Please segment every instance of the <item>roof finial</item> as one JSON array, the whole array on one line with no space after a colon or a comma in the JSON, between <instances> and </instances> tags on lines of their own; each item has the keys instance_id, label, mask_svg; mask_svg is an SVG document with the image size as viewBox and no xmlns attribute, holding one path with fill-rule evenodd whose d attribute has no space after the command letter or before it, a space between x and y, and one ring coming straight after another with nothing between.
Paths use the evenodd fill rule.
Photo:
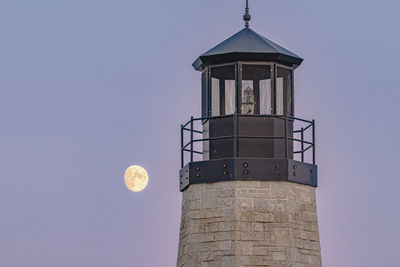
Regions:
<instances>
[{"instance_id":1,"label":"roof finial","mask_svg":"<svg viewBox=\"0 0 400 267\"><path fill-rule=\"evenodd\" d=\"M251 15L249 13L249 7L248 0L246 0L245 16L244 14L243 18L245 22L245 27L248 28L249 28L249 22L251 19Z\"/></svg>"}]
</instances>

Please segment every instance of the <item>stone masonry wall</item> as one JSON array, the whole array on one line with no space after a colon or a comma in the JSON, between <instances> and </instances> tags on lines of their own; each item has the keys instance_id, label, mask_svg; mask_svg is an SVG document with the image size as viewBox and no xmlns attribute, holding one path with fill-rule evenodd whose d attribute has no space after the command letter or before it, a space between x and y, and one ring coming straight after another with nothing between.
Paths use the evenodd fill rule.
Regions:
<instances>
[{"instance_id":1,"label":"stone masonry wall","mask_svg":"<svg viewBox=\"0 0 400 267\"><path fill-rule=\"evenodd\" d=\"M227 181L215 183L190 185L188 189L183 192L182 207L182 214L177 267L240 267L258 266L291 267L315 267L322 266L321 259L318 227L316 210L315 187L288 182L268 181Z\"/></svg>"}]
</instances>

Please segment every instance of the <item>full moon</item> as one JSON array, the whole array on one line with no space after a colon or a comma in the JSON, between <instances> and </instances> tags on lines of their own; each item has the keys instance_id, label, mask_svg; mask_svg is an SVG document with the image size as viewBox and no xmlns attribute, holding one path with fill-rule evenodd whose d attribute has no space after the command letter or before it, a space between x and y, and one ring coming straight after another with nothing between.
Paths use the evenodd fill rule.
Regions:
<instances>
[{"instance_id":1,"label":"full moon","mask_svg":"<svg viewBox=\"0 0 400 267\"><path fill-rule=\"evenodd\" d=\"M125 172L124 177L125 184L128 189L133 192L139 192L143 190L144 190L148 183L148 174L146 170L142 167L137 165L133 165L133 166L128 167Z\"/></svg>"}]
</instances>

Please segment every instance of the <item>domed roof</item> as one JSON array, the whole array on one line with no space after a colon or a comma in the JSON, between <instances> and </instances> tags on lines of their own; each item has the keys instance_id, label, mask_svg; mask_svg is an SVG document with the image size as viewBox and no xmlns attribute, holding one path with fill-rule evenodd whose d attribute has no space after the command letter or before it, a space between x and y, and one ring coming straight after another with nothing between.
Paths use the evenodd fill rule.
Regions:
<instances>
[{"instance_id":1,"label":"domed roof","mask_svg":"<svg viewBox=\"0 0 400 267\"><path fill-rule=\"evenodd\" d=\"M263 61L274 61L286 64L292 65L297 68L302 62L304 60L292 52L271 41L247 27L227 39L203 54L193 63L193 67L197 70L203 70L208 65L240 60Z\"/></svg>"}]
</instances>

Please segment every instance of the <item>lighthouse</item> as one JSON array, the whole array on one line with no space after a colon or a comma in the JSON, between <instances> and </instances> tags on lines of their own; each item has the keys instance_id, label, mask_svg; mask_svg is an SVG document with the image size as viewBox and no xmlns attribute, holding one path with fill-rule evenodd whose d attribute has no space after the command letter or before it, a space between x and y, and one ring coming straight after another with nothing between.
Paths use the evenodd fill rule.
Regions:
<instances>
[{"instance_id":1,"label":"lighthouse","mask_svg":"<svg viewBox=\"0 0 400 267\"><path fill-rule=\"evenodd\" d=\"M191 117L189 121L181 126L181 169L179 173L179 188L183 195L177 267L189 267L287 266L298 267L322 266L315 193L318 180L317 174L315 136L315 120L297 117L295 113L294 84L294 73L304 60L292 52L273 42L251 29L248 2L244 16L245 28L198 57L193 64L195 70L201 72L201 118Z\"/></svg>"}]
</instances>

